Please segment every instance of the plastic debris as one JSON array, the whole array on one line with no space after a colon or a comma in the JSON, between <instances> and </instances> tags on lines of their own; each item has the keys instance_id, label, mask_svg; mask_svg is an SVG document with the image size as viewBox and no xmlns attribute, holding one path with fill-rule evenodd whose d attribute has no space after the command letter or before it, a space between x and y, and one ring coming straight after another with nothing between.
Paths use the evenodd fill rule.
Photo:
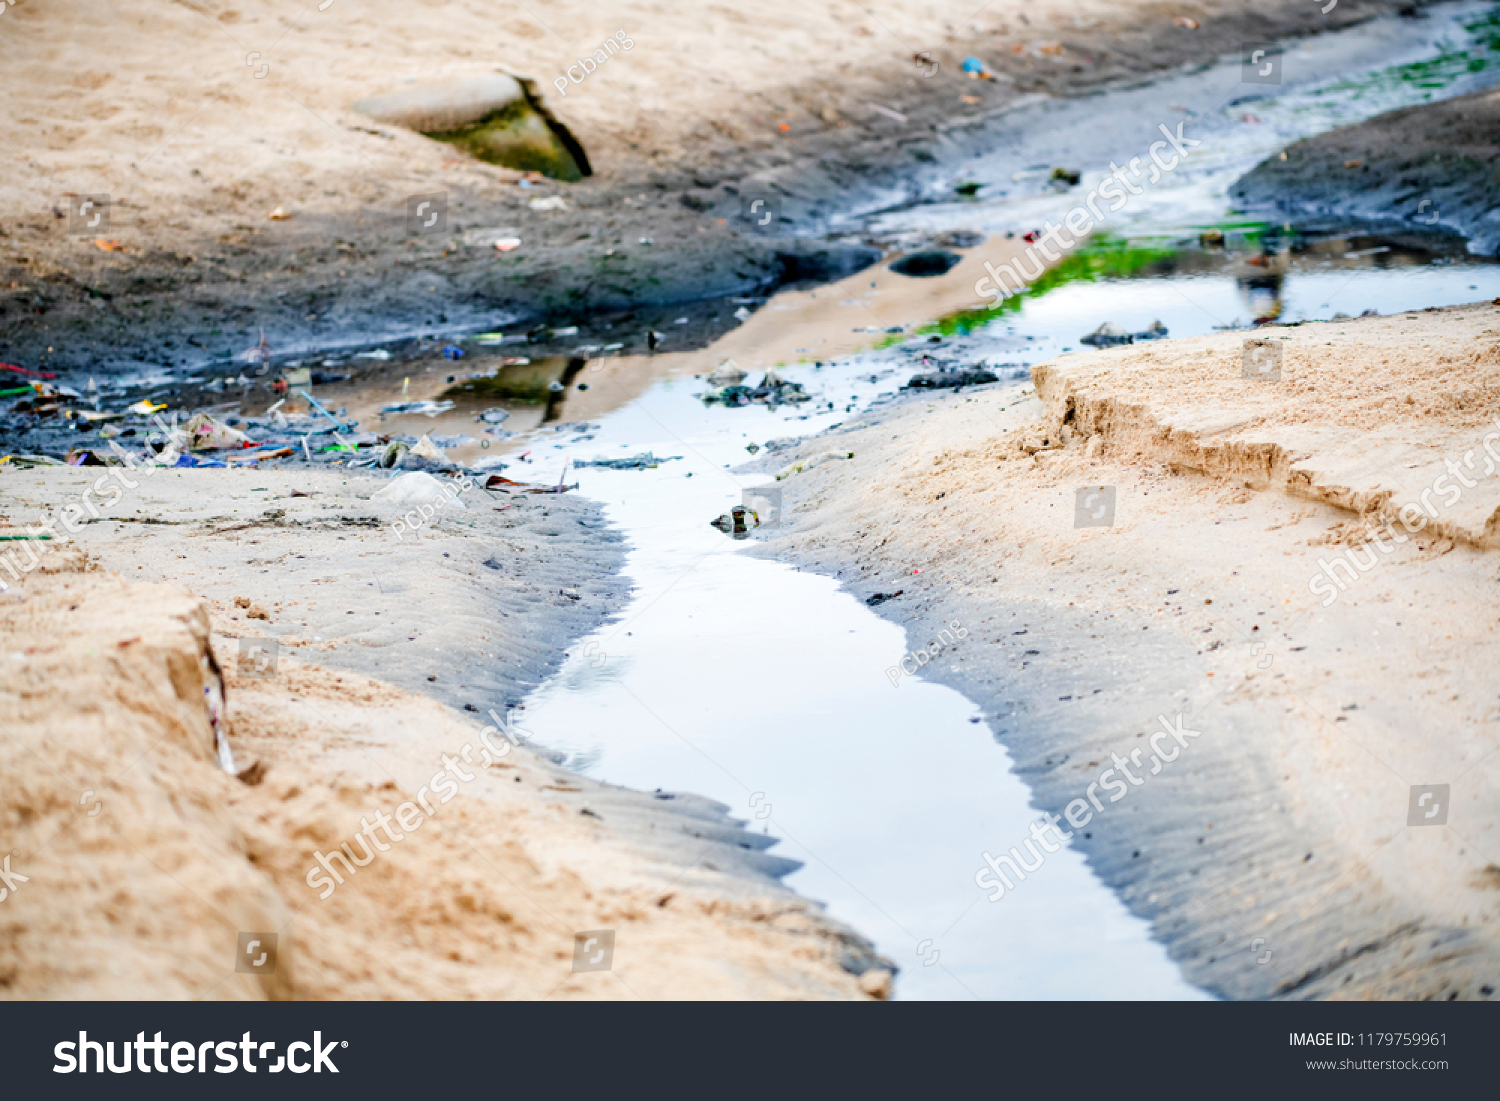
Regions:
<instances>
[{"instance_id":1,"label":"plastic debris","mask_svg":"<svg viewBox=\"0 0 1500 1101\"><path fill-rule=\"evenodd\" d=\"M707 391L702 395L702 400L707 404L719 403L731 407L745 406L754 403L764 403L774 407L780 404L793 404L809 401L810 397L800 383L784 380L774 371L767 371L761 382L753 387L741 385L729 385Z\"/></svg>"},{"instance_id":2,"label":"plastic debris","mask_svg":"<svg viewBox=\"0 0 1500 1101\"><path fill-rule=\"evenodd\" d=\"M485 482L485 489L497 489L507 493L521 493L544 494L561 493L578 488L578 484L570 485L559 484L555 486L518 482L500 475L491 475Z\"/></svg>"},{"instance_id":3,"label":"plastic debris","mask_svg":"<svg viewBox=\"0 0 1500 1101\"><path fill-rule=\"evenodd\" d=\"M906 385L912 389L933 389L954 388L987 384L999 381L998 377L994 372L982 367L942 369L914 375Z\"/></svg>"},{"instance_id":4,"label":"plastic debris","mask_svg":"<svg viewBox=\"0 0 1500 1101\"><path fill-rule=\"evenodd\" d=\"M499 407L492 407L475 415L475 419L488 424L501 424L511 416L510 411Z\"/></svg>"},{"instance_id":5,"label":"plastic debris","mask_svg":"<svg viewBox=\"0 0 1500 1101\"><path fill-rule=\"evenodd\" d=\"M572 464L576 467L596 467L619 470L655 469L662 463L681 459L681 456L657 457L650 451L629 458L611 459L598 459L590 461L576 461Z\"/></svg>"},{"instance_id":6,"label":"plastic debris","mask_svg":"<svg viewBox=\"0 0 1500 1101\"><path fill-rule=\"evenodd\" d=\"M866 599L866 604L872 607L877 606L887 601L903 595L904 590L898 590L893 593L875 593Z\"/></svg>"},{"instance_id":7,"label":"plastic debris","mask_svg":"<svg viewBox=\"0 0 1500 1101\"><path fill-rule=\"evenodd\" d=\"M960 69L972 79L996 80L995 76L990 72L981 60L972 56L964 58Z\"/></svg>"},{"instance_id":8,"label":"plastic debris","mask_svg":"<svg viewBox=\"0 0 1500 1101\"><path fill-rule=\"evenodd\" d=\"M755 511L742 505L736 505L729 512L708 523L714 527L736 539L742 539L747 537L752 528L759 525L759 518Z\"/></svg>"},{"instance_id":9,"label":"plastic debris","mask_svg":"<svg viewBox=\"0 0 1500 1101\"><path fill-rule=\"evenodd\" d=\"M468 508L456 494L455 490L431 474L424 472L410 472L396 476L387 486L372 495L371 499L399 505L418 504L450 505L462 509Z\"/></svg>"},{"instance_id":10,"label":"plastic debris","mask_svg":"<svg viewBox=\"0 0 1500 1101\"><path fill-rule=\"evenodd\" d=\"M414 456L436 462L446 463L450 461L445 452L437 446L429 436L424 434L410 449L409 453Z\"/></svg>"},{"instance_id":11,"label":"plastic debris","mask_svg":"<svg viewBox=\"0 0 1500 1101\"><path fill-rule=\"evenodd\" d=\"M1103 348L1167 338L1168 328L1158 319L1146 330L1134 333L1126 333L1117 326L1107 322L1103 324L1095 331L1079 339L1081 343L1098 348Z\"/></svg>"},{"instance_id":12,"label":"plastic debris","mask_svg":"<svg viewBox=\"0 0 1500 1101\"><path fill-rule=\"evenodd\" d=\"M532 210L541 211L560 211L568 209L566 201L560 196L552 196L544 198L540 197L529 200L529 205Z\"/></svg>"},{"instance_id":13,"label":"plastic debris","mask_svg":"<svg viewBox=\"0 0 1500 1101\"><path fill-rule=\"evenodd\" d=\"M404 402L381 406L381 414L420 414L431 417L447 412L454 407L454 403L451 399L443 401L430 401Z\"/></svg>"},{"instance_id":14,"label":"plastic debris","mask_svg":"<svg viewBox=\"0 0 1500 1101\"><path fill-rule=\"evenodd\" d=\"M747 373L731 358L723 361L707 376L706 381L711 385L719 387L742 383Z\"/></svg>"},{"instance_id":15,"label":"plastic debris","mask_svg":"<svg viewBox=\"0 0 1500 1101\"><path fill-rule=\"evenodd\" d=\"M190 451L219 450L247 447L253 442L247 434L217 421L208 413L200 412L187 421L185 428Z\"/></svg>"},{"instance_id":16,"label":"plastic debris","mask_svg":"<svg viewBox=\"0 0 1500 1101\"><path fill-rule=\"evenodd\" d=\"M455 360L464 356L464 350L455 345L451 344L446 344L442 350L442 354L445 359Z\"/></svg>"},{"instance_id":17,"label":"plastic debris","mask_svg":"<svg viewBox=\"0 0 1500 1101\"><path fill-rule=\"evenodd\" d=\"M835 460L848 460L854 457L854 452L840 452L828 451L793 463L784 468L775 475L776 481L781 481L801 472L812 469L828 461Z\"/></svg>"},{"instance_id":18,"label":"plastic debris","mask_svg":"<svg viewBox=\"0 0 1500 1101\"><path fill-rule=\"evenodd\" d=\"M515 237L498 238L494 243L494 247L501 252L508 252L518 249L522 243L522 239Z\"/></svg>"}]
</instances>

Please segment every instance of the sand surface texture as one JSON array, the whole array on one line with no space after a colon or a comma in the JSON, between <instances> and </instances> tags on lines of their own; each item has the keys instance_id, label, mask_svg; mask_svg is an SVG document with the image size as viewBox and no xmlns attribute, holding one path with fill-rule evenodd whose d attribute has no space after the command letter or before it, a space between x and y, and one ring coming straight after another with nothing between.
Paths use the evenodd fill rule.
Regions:
<instances>
[{"instance_id":1,"label":"sand surface texture","mask_svg":"<svg viewBox=\"0 0 1500 1101\"><path fill-rule=\"evenodd\" d=\"M767 549L843 579L857 596L901 592L876 610L907 626L910 646L932 655L921 671L976 699L1044 811L1059 814L1120 760L1135 778L1117 802L1104 790L1102 812L1071 841L1168 946L1191 980L1227 997L1489 998L1496 986L1500 863L1500 735L1495 538L1500 429L1495 423L1500 308L1485 306L1261 331L1256 338L1285 340L1281 380L1243 378L1245 333L1061 357L1033 370L1036 389L1001 386L935 399L912 397L809 445L853 450L853 461L827 464L787 481L790 530ZM1162 721L1197 731L1169 764L1156 759ZM1434 513L1413 531L1389 520L1426 491ZM1115 494L1110 526L1077 527L1081 503L1095 516L1103 486ZM957 619L970 633L950 646L939 632ZM996 836L991 854L1026 840ZM1447 473L1451 459L1470 485Z\"/></svg>"},{"instance_id":2,"label":"sand surface texture","mask_svg":"<svg viewBox=\"0 0 1500 1101\"><path fill-rule=\"evenodd\" d=\"M551 500L532 521L473 509L438 521L417 550L388 533L390 507L361 500L381 483L333 474L198 470L145 477L118 520L99 520L76 539L115 569L103 569L74 546L56 547L0 594L0 711L4 716L0 833L16 885L0 910L0 993L15 998L441 998L862 997L889 993L889 976L863 940L778 883L789 864L712 802L681 793L636 793L578 778L527 747L523 711L497 710L510 732L390 683L410 684L453 704L518 695L558 659L565 640L592 626L617 548L596 530L582 531L589 506ZM29 498L69 499L96 469L5 474L8 519L30 518ZM610 969L574 973L575 934L606 931L614 936ZM273 667L239 658L238 635L281 642ZM246 933L274 954L261 970L237 968ZM408 583L368 587L361 553ZM563 516L571 527L537 567L526 562ZM355 834L383 814L397 820L365 842ZM237 776L220 766L216 737L227 738ZM578 599L556 595L563 568Z\"/></svg>"}]
</instances>

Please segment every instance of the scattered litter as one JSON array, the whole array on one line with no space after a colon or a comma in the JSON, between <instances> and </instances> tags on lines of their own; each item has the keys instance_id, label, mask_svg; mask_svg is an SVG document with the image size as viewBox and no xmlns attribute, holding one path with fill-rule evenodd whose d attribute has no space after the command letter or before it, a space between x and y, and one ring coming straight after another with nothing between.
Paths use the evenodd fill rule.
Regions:
<instances>
[{"instance_id":1,"label":"scattered litter","mask_svg":"<svg viewBox=\"0 0 1500 1101\"><path fill-rule=\"evenodd\" d=\"M767 371L760 384L754 387L742 385L729 385L707 391L701 397L706 404L720 403L730 407L746 406L753 403L764 403L774 407L780 404L805 402L811 399L801 384L784 380L774 371Z\"/></svg>"},{"instance_id":2,"label":"scattered litter","mask_svg":"<svg viewBox=\"0 0 1500 1101\"><path fill-rule=\"evenodd\" d=\"M577 484L571 485L544 485L533 483L518 482L500 475L491 475L485 482L485 489L497 489L507 493L521 493L544 494L562 493L579 488Z\"/></svg>"},{"instance_id":3,"label":"scattered litter","mask_svg":"<svg viewBox=\"0 0 1500 1101\"><path fill-rule=\"evenodd\" d=\"M433 417L451 410L455 404L451 399L443 401L424 401L395 403L381 407L381 414L421 414L429 417Z\"/></svg>"},{"instance_id":4,"label":"scattered litter","mask_svg":"<svg viewBox=\"0 0 1500 1101\"><path fill-rule=\"evenodd\" d=\"M559 211L568 209L566 202L561 196L552 196L543 198L539 197L531 199L529 203L530 208L537 211Z\"/></svg>"},{"instance_id":5,"label":"scattered litter","mask_svg":"<svg viewBox=\"0 0 1500 1101\"><path fill-rule=\"evenodd\" d=\"M908 121L907 116L895 110L877 103L871 103L870 106L876 111L896 121L904 123Z\"/></svg>"},{"instance_id":6,"label":"scattered litter","mask_svg":"<svg viewBox=\"0 0 1500 1101\"><path fill-rule=\"evenodd\" d=\"M748 320L752 313L746 308L742 306L736 310L733 315L736 319L742 322Z\"/></svg>"},{"instance_id":7,"label":"scattered litter","mask_svg":"<svg viewBox=\"0 0 1500 1101\"><path fill-rule=\"evenodd\" d=\"M982 385L999 381L998 377L994 372L982 367L942 369L914 375L905 387L912 389L940 389Z\"/></svg>"},{"instance_id":8,"label":"scattered litter","mask_svg":"<svg viewBox=\"0 0 1500 1101\"><path fill-rule=\"evenodd\" d=\"M759 444L752 442L745 447L746 451L753 455L757 453L761 449Z\"/></svg>"},{"instance_id":9,"label":"scattered litter","mask_svg":"<svg viewBox=\"0 0 1500 1101\"><path fill-rule=\"evenodd\" d=\"M655 469L662 463L683 458L679 456L657 457L650 451L629 458L611 459L598 459L590 461L576 461L572 464L577 467L596 467L619 470Z\"/></svg>"},{"instance_id":10,"label":"scattered litter","mask_svg":"<svg viewBox=\"0 0 1500 1101\"><path fill-rule=\"evenodd\" d=\"M113 239L97 238L92 242L95 247L107 252L125 252L124 247L119 239Z\"/></svg>"},{"instance_id":11,"label":"scattered litter","mask_svg":"<svg viewBox=\"0 0 1500 1101\"><path fill-rule=\"evenodd\" d=\"M400 462L405 453L410 450L409 444L399 441L391 441L376 461L381 468L388 469L396 467Z\"/></svg>"},{"instance_id":12,"label":"scattered litter","mask_svg":"<svg viewBox=\"0 0 1500 1101\"><path fill-rule=\"evenodd\" d=\"M12 364L4 363L0 363L0 370L12 371L24 375L48 380L55 379L57 375L50 373L44 373L20 367Z\"/></svg>"},{"instance_id":13,"label":"scattered litter","mask_svg":"<svg viewBox=\"0 0 1500 1101\"><path fill-rule=\"evenodd\" d=\"M1080 343L1098 348L1104 348L1166 338L1169 332L1160 320L1155 320L1149 329L1135 333L1127 333L1111 323L1106 322L1093 332L1080 338Z\"/></svg>"},{"instance_id":14,"label":"scattered litter","mask_svg":"<svg viewBox=\"0 0 1500 1101\"><path fill-rule=\"evenodd\" d=\"M549 329L552 336L556 337L577 336L579 331L578 325Z\"/></svg>"},{"instance_id":15,"label":"scattered litter","mask_svg":"<svg viewBox=\"0 0 1500 1101\"><path fill-rule=\"evenodd\" d=\"M451 462L445 452L434 443L430 436L424 434L415 445L411 446L408 453L413 456L439 463Z\"/></svg>"},{"instance_id":16,"label":"scattered litter","mask_svg":"<svg viewBox=\"0 0 1500 1101\"><path fill-rule=\"evenodd\" d=\"M1174 25L1188 29L1198 30L1201 25L1199 21L1190 17L1180 16L1176 16L1173 20Z\"/></svg>"},{"instance_id":17,"label":"scattered litter","mask_svg":"<svg viewBox=\"0 0 1500 1101\"><path fill-rule=\"evenodd\" d=\"M796 446L802 442L800 438L788 437L780 437L766 442L763 446L766 451L774 453L780 451L789 449Z\"/></svg>"},{"instance_id":18,"label":"scattered litter","mask_svg":"<svg viewBox=\"0 0 1500 1101\"><path fill-rule=\"evenodd\" d=\"M187 421L185 427L190 451L217 450L242 448L252 445L254 441L245 433L221 423L205 412L200 412Z\"/></svg>"},{"instance_id":19,"label":"scattered litter","mask_svg":"<svg viewBox=\"0 0 1500 1101\"><path fill-rule=\"evenodd\" d=\"M574 601L581 599L581 595L577 590L568 588L563 588L559 590L559 595Z\"/></svg>"},{"instance_id":20,"label":"scattered litter","mask_svg":"<svg viewBox=\"0 0 1500 1101\"><path fill-rule=\"evenodd\" d=\"M1050 176L1050 180L1061 182L1069 186L1076 186L1080 181L1082 175L1079 171L1056 166L1052 171Z\"/></svg>"},{"instance_id":21,"label":"scattered litter","mask_svg":"<svg viewBox=\"0 0 1500 1101\"><path fill-rule=\"evenodd\" d=\"M497 239L494 243L494 247L501 252L506 252L513 251L519 248L522 243L521 239L517 237L507 237Z\"/></svg>"},{"instance_id":22,"label":"scattered litter","mask_svg":"<svg viewBox=\"0 0 1500 1101\"><path fill-rule=\"evenodd\" d=\"M267 215L269 219L278 221L290 219L293 216L285 210L283 206L279 205Z\"/></svg>"},{"instance_id":23,"label":"scattered litter","mask_svg":"<svg viewBox=\"0 0 1500 1101\"><path fill-rule=\"evenodd\" d=\"M510 411L500 407L494 407L484 410L475 415L475 419L488 424L501 424L511 416Z\"/></svg>"},{"instance_id":24,"label":"scattered litter","mask_svg":"<svg viewBox=\"0 0 1500 1101\"><path fill-rule=\"evenodd\" d=\"M755 511L742 505L735 505L728 514L724 514L708 523L724 533L738 539L746 538L752 527L759 525L759 518Z\"/></svg>"},{"instance_id":25,"label":"scattered litter","mask_svg":"<svg viewBox=\"0 0 1500 1101\"><path fill-rule=\"evenodd\" d=\"M134 414L142 416L147 416L167 408L167 404L154 404L148 399L143 399L128 407L127 411Z\"/></svg>"},{"instance_id":26,"label":"scattered litter","mask_svg":"<svg viewBox=\"0 0 1500 1101\"><path fill-rule=\"evenodd\" d=\"M445 359L455 360L464 356L464 350L453 344L446 344L442 350L442 354Z\"/></svg>"},{"instance_id":27,"label":"scattered litter","mask_svg":"<svg viewBox=\"0 0 1500 1101\"><path fill-rule=\"evenodd\" d=\"M714 386L728 386L742 383L747 373L731 358L723 361L708 375L705 381Z\"/></svg>"},{"instance_id":28,"label":"scattered litter","mask_svg":"<svg viewBox=\"0 0 1500 1101\"><path fill-rule=\"evenodd\" d=\"M961 66L961 70L972 79L995 80L995 77L978 58L971 56L965 58Z\"/></svg>"},{"instance_id":29,"label":"scattered litter","mask_svg":"<svg viewBox=\"0 0 1500 1101\"><path fill-rule=\"evenodd\" d=\"M451 505L461 509L467 508L454 489L427 472L409 472L395 477L383 488L372 495L371 499L399 505L418 504Z\"/></svg>"},{"instance_id":30,"label":"scattered litter","mask_svg":"<svg viewBox=\"0 0 1500 1101\"><path fill-rule=\"evenodd\" d=\"M893 593L877 593L872 595L866 599L866 604L872 607L877 606L887 601L903 595L904 590L898 590Z\"/></svg>"},{"instance_id":31,"label":"scattered litter","mask_svg":"<svg viewBox=\"0 0 1500 1101\"><path fill-rule=\"evenodd\" d=\"M834 460L848 460L854 457L854 452L837 452L829 451L792 463L776 474L774 479L781 481L801 472L812 469L827 461Z\"/></svg>"}]
</instances>

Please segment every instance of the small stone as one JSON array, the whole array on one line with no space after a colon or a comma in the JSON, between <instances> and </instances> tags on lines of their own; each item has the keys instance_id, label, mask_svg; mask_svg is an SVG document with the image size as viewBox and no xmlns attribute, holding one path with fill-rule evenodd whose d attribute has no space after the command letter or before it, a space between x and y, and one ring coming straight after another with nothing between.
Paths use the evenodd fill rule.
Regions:
<instances>
[{"instance_id":1,"label":"small stone","mask_svg":"<svg viewBox=\"0 0 1500 1101\"><path fill-rule=\"evenodd\" d=\"M878 1000L889 1000L893 990L893 977L890 971L880 968L872 968L860 976L859 983L860 989L867 995Z\"/></svg>"}]
</instances>

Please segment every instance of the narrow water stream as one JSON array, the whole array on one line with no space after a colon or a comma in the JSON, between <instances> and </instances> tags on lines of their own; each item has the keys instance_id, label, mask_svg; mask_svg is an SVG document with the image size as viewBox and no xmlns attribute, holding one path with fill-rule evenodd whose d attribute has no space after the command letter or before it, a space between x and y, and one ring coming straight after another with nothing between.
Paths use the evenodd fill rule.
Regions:
<instances>
[{"instance_id":1,"label":"narrow water stream","mask_svg":"<svg viewBox=\"0 0 1500 1101\"><path fill-rule=\"evenodd\" d=\"M513 443L511 477L557 481L567 462L646 453L678 457L646 470L583 469L569 474L628 537L635 596L620 620L574 646L564 670L527 700L525 728L590 776L638 788L702 792L781 841L774 851L805 863L787 882L874 940L902 968L897 993L904 998L1200 998L1148 932L1067 848L999 905L987 903L973 881L984 850L1023 833L1036 817L1008 756L970 702L951 689L909 678L894 687L885 675L908 648L904 635L830 580L752 556L707 523L769 476L734 474L752 443L813 434L892 394L913 370L913 354L898 348L852 352L849 333L933 323L943 357L989 363L1003 379L1070 347L1105 320L1133 332L1161 319L1175 337L1244 325L1257 317L1309 319L1445 305L1500 296L1500 266L1465 255L1461 244L1230 226L1223 240L1202 241L1185 226L1233 222L1224 189L1255 161L1291 139L1432 94L1432 90L1380 77L1392 64L1392 27L1384 24L1297 46L1302 72L1322 75L1254 106L1259 123L1218 116L1203 125L1201 165L1132 210L1118 237L1085 248L1075 277L1054 279L980 327L966 312L979 265L971 254L934 298L934 282L869 272L818 292L787 292L715 348L680 361L643 387L625 385L633 367L620 359L593 361L579 377L594 391L577 404L605 411L589 423L537 428ZM1012 157L966 169L985 184L979 202L936 202L878 217L875 229L894 236L963 228L1003 234L1060 214L1075 200L1018 181ZM704 406L702 373L729 354L747 369L787 362L781 374L806 386L814 400L782 408ZM1399 64L1448 55L1486 5L1453 5L1400 40ZM1110 111L1135 112L1134 101L1202 103L1212 70L1123 94ZM1065 127L1098 103L1029 108Z\"/></svg>"}]
</instances>

